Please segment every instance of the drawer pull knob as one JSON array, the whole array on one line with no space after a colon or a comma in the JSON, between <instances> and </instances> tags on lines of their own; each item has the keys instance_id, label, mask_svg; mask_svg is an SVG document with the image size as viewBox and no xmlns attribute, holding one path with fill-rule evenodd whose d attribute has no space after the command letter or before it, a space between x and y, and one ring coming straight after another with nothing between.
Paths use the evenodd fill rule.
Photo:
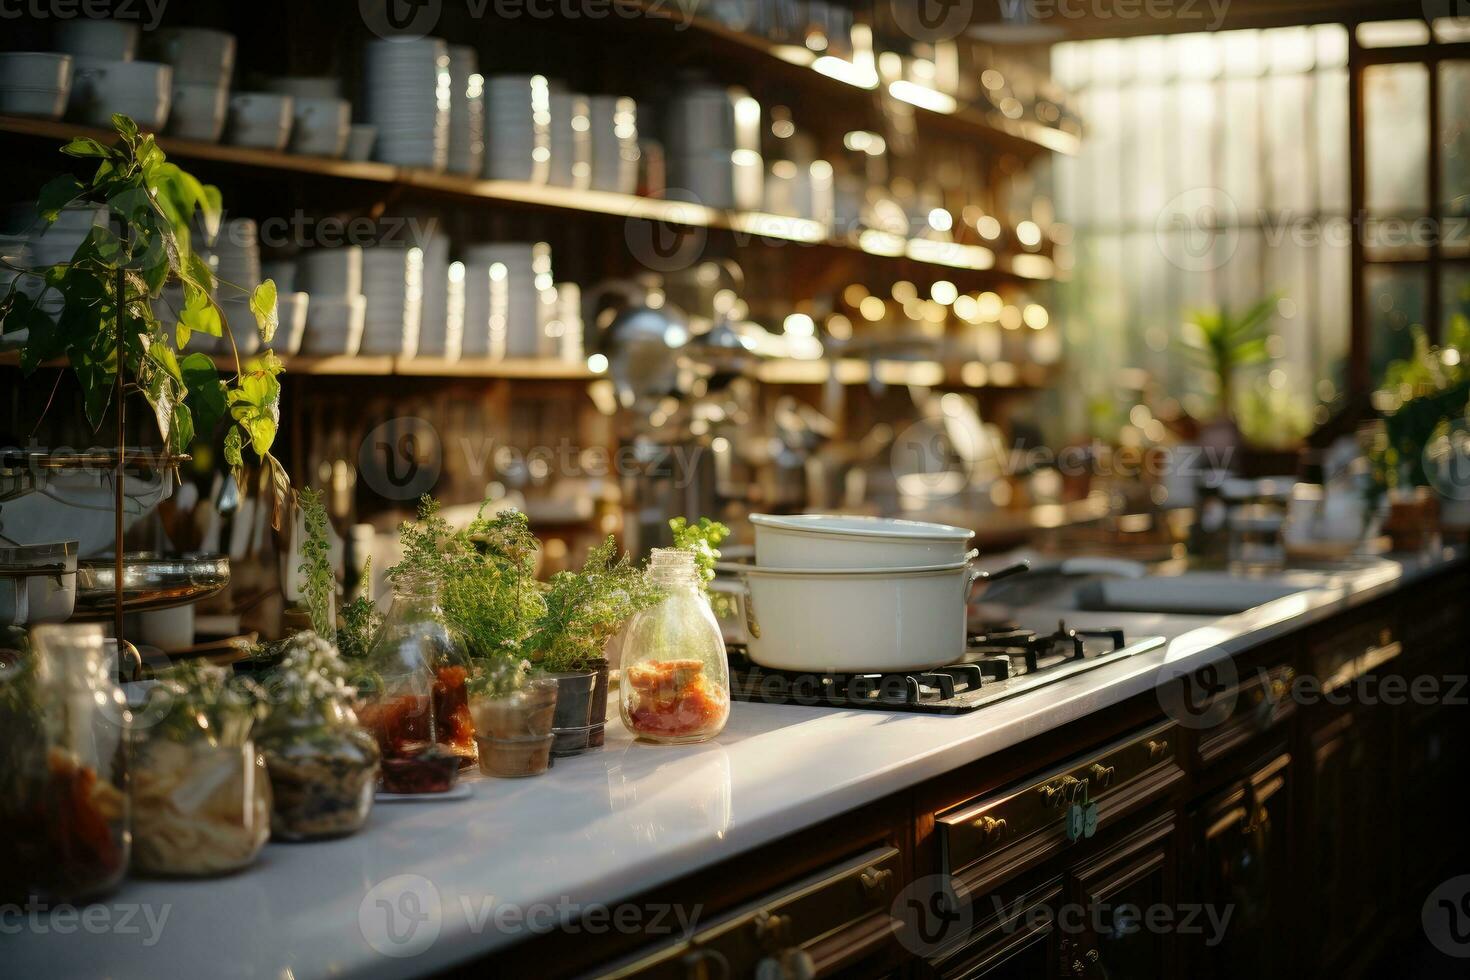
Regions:
<instances>
[{"instance_id":1,"label":"drawer pull knob","mask_svg":"<svg viewBox=\"0 0 1470 980\"><path fill-rule=\"evenodd\" d=\"M988 815L975 820L972 826L981 833L987 843L991 843L1002 839L1007 829L1007 821L1003 818L996 818Z\"/></svg>"},{"instance_id":2,"label":"drawer pull knob","mask_svg":"<svg viewBox=\"0 0 1470 980\"><path fill-rule=\"evenodd\" d=\"M1090 768L1099 789L1104 789L1109 787L1112 783L1115 773L1115 766L1105 766L1099 763L1094 765Z\"/></svg>"},{"instance_id":3,"label":"drawer pull knob","mask_svg":"<svg viewBox=\"0 0 1470 980\"><path fill-rule=\"evenodd\" d=\"M882 869L871 867L866 869L860 874L859 879L864 890L869 896L885 894L892 879L893 873L891 869Z\"/></svg>"},{"instance_id":4,"label":"drawer pull knob","mask_svg":"<svg viewBox=\"0 0 1470 980\"><path fill-rule=\"evenodd\" d=\"M1147 743L1147 747L1150 759L1156 760L1164 757L1168 750L1170 742L1166 739L1154 740L1150 739Z\"/></svg>"}]
</instances>

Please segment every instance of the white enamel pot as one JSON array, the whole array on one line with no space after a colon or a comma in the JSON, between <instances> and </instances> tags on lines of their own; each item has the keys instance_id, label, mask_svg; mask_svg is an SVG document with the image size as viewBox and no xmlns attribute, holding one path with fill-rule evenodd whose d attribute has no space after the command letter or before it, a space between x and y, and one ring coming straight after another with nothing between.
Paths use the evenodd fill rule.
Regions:
<instances>
[{"instance_id":1,"label":"white enamel pot","mask_svg":"<svg viewBox=\"0 0 1470 980\"><path fill-rule=\"evenodd\" d=\"M747 654L754 663L767 668L814 673L894 672L926 669L959 661L966 650L966 604L972 588L979 582L1026 570L1024 563L989 574L964 561L939 566L884 569L789 569L746 567L739 571L746 585Z\"/></svg>"},{"instance_id":2,"label":"white enamel pot","mask_svg":"<svg viewBox=\"0 0 1470 980\"><path fill-rule=\"evenodd\" d=\"M754 525L756 565L785 569L908 569L964 562L973 532L967 529L940 524L860 516L751 514L750 521Z\"/></svg>"}]
</instances>

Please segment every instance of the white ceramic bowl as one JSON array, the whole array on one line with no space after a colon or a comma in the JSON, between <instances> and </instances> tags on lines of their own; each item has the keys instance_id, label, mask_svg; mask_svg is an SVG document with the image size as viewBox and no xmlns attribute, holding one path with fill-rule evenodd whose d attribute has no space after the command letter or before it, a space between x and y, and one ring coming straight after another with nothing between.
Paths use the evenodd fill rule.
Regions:
<instances>
[{"instance_id":1,"label":"white ceramic bowl","mask_svg":"<svg viewBox=\"0 0 1470 980\"><path fill-rule=\"evenodd\" d=\"M307 324L302 340L300 350L303 354L323 356L332 355L356 355L359 351L365 326L366 298L360 295L345 297L315 298L310 302L307 318Z\"/></svg>"},{"instance_id":2,"label":"white ceramic bowl","mask_svg":"<svg viewBox=\"0 0 1470 980\"><path fill-rule=\"evenodd\" d=\"M234 35L217 30L190 27L158 30L150 37L151 47L160 59L174 65L177 80L191 83L228 86L235 65L236 41Z\"/></svg>"},{"instance_id":3,"label":"white ceramic bowl","mask_svg":"<svg viewBox=\"0 0 1470 980\"><path fill-rule=\"evenodd\" d=\"M15 547L0 546L0 624L19 625L47 622L63 622L70 618L74 610L78 541L65 541Z\"/></svg>"},{"instance_id":4,"label":"white ceramic bowl","mask_svg":"<svg viewBox=\"0 0 1470 980\"><path fill-rule=\"evenodd\" d=\"M111 115L118 113L129 115L142 129L159 130L166 120L171 106L173 77L170 65L155 62L79 59L69 106L80 119L96 126L111 129Z\"/></svg>"},{"instance_id":5,"label":"white ceramic bowl","mask_svg":"<svg viewBox=\"0 0 1470 980\"><path fill-rule=\"evenodd\" d=\"M351 103L344 99L305 97L296 96L294 100L293 125L289 148L294 153L335 158L340 158L345 151L351 127Z\"/></svg>"},{"instance_id":6,"label":"white ceramic bowl","mask_svg":"<svg viewBox=\"0 0 1470 980\"><path fill-rule=\"evenodd\" d=\"M858 516L753 514L749 517L755 529L755 549L757 566L792 569L874 569L946 565L964 561L973 532L967 529L932 523Z\"/></svg>"},{"instance_id":7,"label":"white ceramic bowl","mask_svg":"<svg viewBox=\"0 0 1470 980\"><path fill-rule=\"evenodd\" d=\"M26 545L65 540L78 540L80 557L85 558L111 552L114 541L114 487L112 470L105 468L46 470L33 491L5 501L0 507L0 544ZM125 480L124 529L130 528L172 493L174 487L171 472L130 470Z\"/></svg>"},{"instance_id":8,"label":"white ceramic bowl","mask_svg":"<svg viewBox=\"0 0 1470 980\"><path fill-rule=\"evenodd\" d=\"M227 113L229 92L227 88L215 85L176 82L173 87L172 100L167 129L168 134L182 138L217 143L222 133Z\"/></svg>"},{"instance_id":9,"label":"white ceramic bowl","mask_svg":"<svg viewBox=\"0 0 1470 980\"><path fill-rule=\"evenodd\" d=\"M354 124L350 128L345 154L346 159L357 162L364 162L371 159L377 136L377 127L370 124Z\"/></svg>"},{"instance_id":10,"label":"white ceramic bowl","mask_svg":"<svg viewBox=\"0 0 1470 980\"><path fill-rule=\"evenodd\" d=\"M970 588L981 573L966 562L931 567L864 570L745 568L740 573L745 583L749 658L767 668L816 673L886 672L925 669L955 662L964 655L966 640L966 603Z\"/></svg>"},{"instance_id":11,"label":"white ceramic bowl","mask_svg":"<svg viewBox=\"0 0 1470 980\"><path fill-rule=\"evenodd\" d=\"M69 88L73 75L74 60L70 55L45 52L0 52L0 89L16 89L30 91L51 91Z\"/></svg>"},{"instance_id":12,"label":"white ceramic bowl","mask_svg":"<svg viewBox=\"0 0 1470 980\"><path fill-rule=\"evenodd\" d=\"M56 31L55 44L57 50L71 55L112 60L132 60L136 58L139 33L139 25L125 21L83 17L60 22Z\"/></svg>"},{"instance_id":13,"label":"white ceramic bowl","mask_svg":"<svg viewBox=\"0 0 1470 980\"><path fill-rule=\"evenodd\" d=\"M41 90L0 88L0 114L43 118L53 120L60 119L65 111L69 93L68 89Z\"/></svg>"},{"instance_id":14,"label":"white ceramic bowl","mask_svg":"<svg viewBox=\"0 0 1470 980\"><path fill-rule=\"evenodd\" d=\"M291 96L274 93L236 93L229 100L229 122L227 140L231 145L276 150L284 149L290 137L294 102Z\"/></svg>"}]
</instances>

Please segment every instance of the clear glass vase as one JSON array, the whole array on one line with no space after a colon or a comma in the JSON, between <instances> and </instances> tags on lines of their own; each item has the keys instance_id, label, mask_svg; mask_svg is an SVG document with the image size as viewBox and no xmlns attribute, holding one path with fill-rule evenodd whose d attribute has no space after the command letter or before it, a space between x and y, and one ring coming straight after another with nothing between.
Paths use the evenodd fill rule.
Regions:
<instances>
[{"instance_id":1,"label":"clear glass vase","mask_svg":"<svg viewBox=\"0 0 1470 980\"><path fill-rule=\"evenodd\" d=\"M365 727L376 736L382 755L384 788L394 792L434 791L431 785L418 786L421 774L426 780L431 773L411 774L416 768L439 770L437 758L447 752L455 758L459 769L475 765L476 747L466 688L469 660L466 645L460 633L449 624L438 601L439 581L431 575L419 573L394 579L395 597L368 658L374 688L357 714ZM418 787L396 786L401 777Z\"/></svg>"},{"instance_id":2,"label":"clear glass vase","mask_svg":"<svg viewBox=\"0 0 1470 980\"><path fill-rule=\"evenodd\" d=\"M69 902L98 896L119 883L128 865L130 845L129 814L126 790L128 711L113 677L116 669L98 626L36 626L27 657L0 662L0 902L22 902L35 898L49 902Z\"/></svg>"},{"instance_id":3,"label":"clear glass vase","mask_svg":"<svg viewBox=\"0 0 1470 980\"><path fill-rule=\"evenodd\" d=\"M630 621L623 643L621 679L621 714L626 729L640 740L665 743L701 742L716 736L724 727L729 715L729 677L724 640L698 574L692 553L681 549L654 549L648 574L667 594L658 604L640 612Z\"/></svg>"}]
</instances>

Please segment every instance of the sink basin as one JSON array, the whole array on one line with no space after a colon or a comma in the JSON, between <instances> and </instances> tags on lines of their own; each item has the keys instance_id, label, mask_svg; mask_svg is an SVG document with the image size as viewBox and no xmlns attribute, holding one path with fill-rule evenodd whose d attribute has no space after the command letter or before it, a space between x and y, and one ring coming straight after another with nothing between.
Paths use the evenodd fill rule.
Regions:
<instances>
[{"instance_id":1,"label":"sink basin","mask_svg":"<svg viewBox=\"0 0 1470 980\"><path fill-rule=\"evenodd\" d=\"M1302 585L1214 572L1188 572L1175 576L1161 576L1138 579L1098 578L1076 588L1075 597L1077 609L1093 611L1127 611L1219 616L1239 613L1306 590Z\"/></svg>"}]
</instances>

